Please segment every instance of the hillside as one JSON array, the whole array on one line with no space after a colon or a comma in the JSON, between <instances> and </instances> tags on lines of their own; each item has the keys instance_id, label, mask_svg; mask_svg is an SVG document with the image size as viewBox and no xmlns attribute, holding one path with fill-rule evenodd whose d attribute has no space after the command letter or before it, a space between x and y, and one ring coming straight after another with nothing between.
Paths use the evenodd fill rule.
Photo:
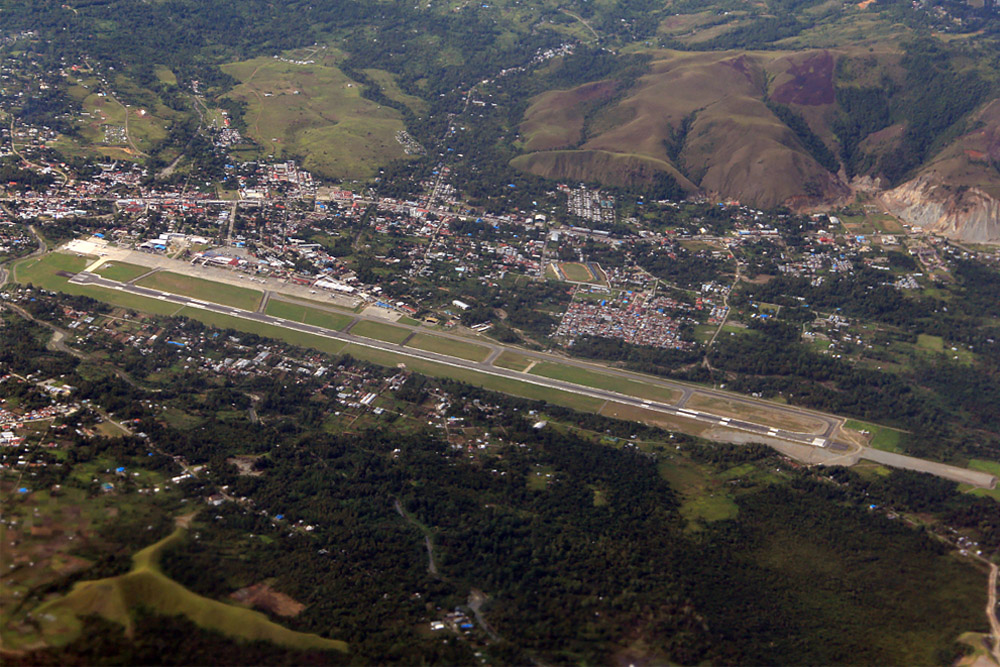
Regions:
<instances>
[{"instance_id":1,"label":"hillside","mask_svg":"<svg viewBox=\"0 0 1000 667\"><path fill-rule=\"evenodd\" d=\"M1000 100L993 100L974 116L971 130L948 145L911 180L885 193L882 200L887 209L912 225L921 226L928 230L974 242L1000 243L1000 140Z\"/></svg>"},{"instance_id":2,"label":"hillside","mask_svg":"<svg viewBox=\"0 0 1000 667\"><path fill-rule=\"evenodd\" d=\"M998 230L996 197L1000 180L996 167L998 103L983 78L971 67L960 71L948 64L925 68L926 46L876 49L851 46L831 49L690 52L670 50L654 51L647 71L626 91L618 93L609 81L589 82L570 89L545 92L531 99L520 126L523 153L511 165L546 178L635 186L651 179L650 169L672 176L682 188L762 207L786 205L801 209L834 206L850 200L854 191L876 185L905 187L886 197L886 205L912 222L975 240L994 240ZM967 95L943 111L934 108L934 100L962 89ZM922 210L928 199L943 202L938 214ZM976 128L943 145L943 141L963 127ZM941 189L946 184L956 191L946 196ZM922 79L928 91L914 87Z\"/></svg>"}]
</instances>

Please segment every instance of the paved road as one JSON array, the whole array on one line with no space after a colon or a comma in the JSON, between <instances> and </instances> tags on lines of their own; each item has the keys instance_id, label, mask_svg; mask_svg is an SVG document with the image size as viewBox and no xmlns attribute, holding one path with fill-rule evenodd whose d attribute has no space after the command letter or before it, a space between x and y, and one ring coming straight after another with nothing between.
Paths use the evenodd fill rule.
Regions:
<instances>
[{"instance_id":1,"label":"paved road","mask_svg":"<svg viewBox=\"0 0 1000 667\"><path fill-rule=\"evenodd\" d=\"M997 597L998 573L998 567L995 563L989 562L990 572L988 583L988 596L987 613L991 630L992 640L992 653L994 658L998 665L1000 665L1000 620L998 620Z\"/></svg>"},{"instance_id":2,"label":"paved road","mask_svg":"<svg viewBox=\"0 0 1000 667\"><path fill-rule=\"evenodd\" d=\"M984 488L996 488L996 476L988 473L917 458L896 453L869 448L865 448L861 453L862 458L893 467L928 473L961 483L965 483Z\"/></svg>"},{"instance_id":3,"label":"paved road","mask_svg":"<svg viewBox=\"0 0 1000 667\"><path fill-rule=\"evenodd\" d=\"M612 391L593 388L555 379L525 374L518 371L497 367L485 362L468 361L436 353L410 348L345 332L336 331L313 325L287 320L262 313L250 311L130 284L110 280L88 272L81 272L72 279L73 283L98 286L131 293L136 295L282 327L288 329L450 366L598 399L632 406L713 425L797 443L845 451L851 448L850 443L827 439L840 423L839 418L807 413L809 417L822 418L827 422L826 432L822 436L772 427L745 420L721 416L704 411L690 409L662 402L643 399ZM685 397L692 391L713 392L680 385ZM786 408L787 412L802 415L804 411ZM602 372L620 375L612 369L601 368ZM726 399L734 400L734 394L723 394ZM785 407L765 404L769 409ZM562 358L555 358L561 363L567 363ZM553 355L539 355L547 359ZM624 374L631 377L636 374Z\"/></svg>"}]
</instances>

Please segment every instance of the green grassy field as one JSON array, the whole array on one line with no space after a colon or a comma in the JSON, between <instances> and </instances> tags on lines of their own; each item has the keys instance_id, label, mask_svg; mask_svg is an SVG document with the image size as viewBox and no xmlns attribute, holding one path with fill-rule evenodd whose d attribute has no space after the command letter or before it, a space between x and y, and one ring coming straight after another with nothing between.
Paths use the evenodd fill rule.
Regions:
<instances>
[{"instance_id":1,"label":"green grassy field","mask_svg":"<svg viewBox=\"0 0 1000 667\"><path fill-rule=\"evenodd\" d=\"M419 349L438 353L473 361L484 361L491 350L482 346L469 342L459 341L452 339L447 339L427 334L417 334L407 343L407 347L413 347Z\"/></svg>"},{"instance_id":2,"label":"green grassy field","mask_svg":"<svg viewBox=\"0 0 1000 667\"><path fill-rule=\"evenodd\" d=\"M689 530L699 530L703 524L735 517L738 513L738 508L720 481L714 479L710 469L684 457L673 457L660 461L659 473L682 497L681 513L687 521Z\"/></svg>"},{"instance_id":3,"label":"green grassy field","mask_svg":"<svg viewBox=\"0 0 1000 667\"><path fill-rule=\"evenodd\" d=\"M247 103L247 134L263 147L262 151L280 159L287 155L304 156L303 167L327 178L365 178L374 174L376 166L406 156L402 148L394 134L405 127L397 110L379 105L361 96L361 87L337 68L335 55L318 52L313 64L302 65L266 57L224 65L222 69L240 82L228 96ZM383 76L379 83L388 89L386 94L398 92L389 90Z\"/></svg>"},{"instance_id":4,"label":"green grassy field","mask_svg":"<svg viewBox=\"0 0 1000 667\"><path fill-rule=\"evenodd\" d=\"M519 371L523 371L531 364L532 358L510 351L504 351L493 361L493 365L499 367Z\"/></svg>"},{"instance_id":5,"label":"green grassy field","mask_svg":"<svg viewBox=\"0 0 1000 667\"><path fill-rule=\"evenodd\" d=\"M968 466L971 469L991 473L1000 477L1000 462L981 459L973 459L969 461Z\"/></svg>"},{"instance_id":6,"label":"green grassy field","mask_svg":"<svg viewBox=\"0 0 1000 667\"><path fill-rule=\"evenodd\" d=\"M166 138L171 124L184 115L164 105L158 96L150 90L138 87L129 79L121 75L115 78L115 88L121 93L138 93L127 97L147 99L149 104L142 107L126 107L113 97L95 92L100 86L99 80L93 77L69 78L68 95L80 104L81 114L76 120L78 132L76 137L60 136L53 146L69 155L76 156L97 154L117 159L136 159L141 157L126 140L108 141L109 136L105 130L110 127L124 128L128 118L128 136L137 151L149 152ZM170 71L164 68L164 75Z\"/></svg>"},{"instance_id":7,"label":"green grassy field","mask_svg":"<svg viewBox=\"0 0 1000 667\"><path fill-rule=\"evenodd\" d=\"M574 262L564 262L559 265L568 280L575 282L598 282L598 280L593 276L588 268L582 264Z\"/></svg>"},{"instance_id":8,"label":"green grassy field","mask_svg":"<svg viewBox=\"0 0 1000 667\"><path fill-rule=\"evenodd\" d=\"M359 322L351 329L350 333L369 338L399 344L404 340L412 333L410 330L384 323L370 320L364 320Z\"/></svg>"},{"instance_id":9,"label":"green grassy field","mask_svg":"<svg viewBox=\"0 0 1000 667\"><path fill-rule=\"evenodd\" d=\"M993 474L1000 478L1000 462L980 459L973 459L968 462L968 468ZM960 486L960 490L976 495L993 498L1000 501L1000 485L993 489L986 489L964 484Z\"/></svg>"},{"instance_id":10,"label":"green grassy field","mask_svg":"<svg viewBox=\"0 0 1000 667\"><path fill-rule=\"evenodd\" d=\"M61 272L77 273L94 259L61 253L50 253L40 257L27 260L19 264L15 269L15 279L22 284L30 283L38 287L52 291L60 291L70 294L87 296L117 306L160 315L171 315L177 312L178 308L176 304L95 286L74 284L69 282L69 277L57 275Z\"/></svg>"},{"instance_id":11,"label":"green grassy field","mask_svg":"<svg viewBox=\"0 0 1000 667\"><path fill-rule=\"evenodd\" d=\"M148 267L120 262L107 262L99 267L95 272L99 275L110 280L122 282L128 282L152 270Z\"/></svg>"},{"instance_id":12,"label":"green grassy field","mask_svg":"<svg viewBox=\"0 0 1000 667\"><path fill-rule=\"evenodd\" d=\"M552 362L541 362L533 367L530 373L536 375L565 381L590 387L612 391L632 396L669 403L677 400L682 393L673 389L603 374L599 372L576 367L566 366Z\"/></svg>"},{"instance_id":13,"label":"green grassy field","mask_svg":"<svg viewBox=\"0 0 1000 667\"><path fill-rule=\"evenodd\" d=\"M883 426L858 420L849 420L845 423L845 427L858 431L865 430L872 434L869 446L880 450L898 453L903 453L904 451L900 444L902 432L898 430Z\"/></svg>"},{"instance_id":14,"label":"green grassy field","mask_svg":"<svg viewBox=\"0 0 1000 667\"><path fill-rule=\"evenodd\" d=\"M917 341L917 345L919 348L935 352L940 352L944 350L944 343L942 337L928 334L918 334Z\"/></svg>"},{"instance_id":15,"label":"green grassy field","mask_svg":"<svg viewBox=\"0 0 1000 667\"><path fill-rule=\"evenodd\" d=\"M91 262L92 258L62 253L49 253L40 257L27 259L14 264L13 277L15 281L25 284L30 283L37 287L50 290L60 290L68 278L56 275L59 272L77 273L85 268Z\"/></svg>"},{"instance_id":16,"label":"green grassy field","mask_svg":"<svg viewBox=\"0 0 1000 667\"><path fill-rule=\"evenodd\" d=\"M134 554L132 570L118 577L76 583L66 596L45 604L37 610L42 635L49 644L59 646L73 641L81 631L80 617L96 615L123 625L130 634L133 627L133 612L140 607L146 607L164 615L182 615L201 627L217 631L228 636L248 641L262 640L293 648L348 651L346 642L326 639L314 634L296 632L272 622L262 613L199 596L163 574L159 567L159 557L163 550L185 538L186 530L178 527L171 535Z\"/></svg>"},{"instance_id":17,"label":"green grassy field","mask_svg":"<svg viewBox=\"0 0 1000 667\"><path fill-rule=\"evenodd\" d=\"M265 312L270 315L294 321L335 330L340 330L344 328L351 322L352 318L345 314L335 313L303 305L281 301L272 298L268 303Z\"/></svg>"},{"instance_id":18,"label":"green grassy field","mask_svg":"<svg viewBox=\"0 0 1000 667\"><path fill-rule=\"evenodd\" d=\"M374 69L365 69L361 71L380 87L387 97L394 101L399 102L405 105L416 114L420 115L427 112L428 106L426 102L418 97L404 93L399 87L394 77L391 73L384 70Z\"/></svg>"},{"instance_id":19,"label":"green grassy field","mask_svg":"<svg viewBox=\"0 0 1000 667\"><path fill-rule=\"evenodd\" d=\"M136 284L153 289L235 307L252 311L256 310L263 294L259 291L165 271L160 271L144 278Z\"/></svg>"}]
</instances>

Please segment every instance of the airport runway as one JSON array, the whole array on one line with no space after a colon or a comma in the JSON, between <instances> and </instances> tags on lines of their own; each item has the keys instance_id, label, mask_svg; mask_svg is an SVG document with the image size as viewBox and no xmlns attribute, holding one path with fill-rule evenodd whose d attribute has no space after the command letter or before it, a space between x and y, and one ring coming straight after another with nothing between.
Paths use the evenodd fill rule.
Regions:
<instances>
[{"instance_id":1,"label":"airport runway","mask_svg":"<svg viewBox=\"0 0 1000 667\"><path fill-rule=\"evenodd\" d=\"M660 402L493 366L490 362L499 354L498 350L483 362L470 361L343 332L280 318L265 314L110 280L88 272L81 272L70 280L77 284L98 286L177 304L264 323L362 346L535 385L640 408L721 427L781 440L844 452L852 447L847 443L831 439L841 419L807 411L765 404L767 409L783 411L825 422L826 428L822 434L797 432L683 407L693 393L717 394L728 400L738 400L739 396L723 392L715 392L677 383L660 383L683 392L677 405ZM600 371L653 384L648 378L601 367ZM517 353L566 364L570 360L540 353L533 354L517 349ZM593 364L585 364L588 369L595 369Z\"/></svg>"}]
</instances>

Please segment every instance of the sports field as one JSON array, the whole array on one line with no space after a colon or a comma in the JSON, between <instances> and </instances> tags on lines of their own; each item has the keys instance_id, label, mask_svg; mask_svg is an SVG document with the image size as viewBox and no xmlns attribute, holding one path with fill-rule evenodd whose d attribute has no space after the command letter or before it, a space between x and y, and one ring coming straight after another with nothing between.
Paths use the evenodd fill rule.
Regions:
<instances>
[{"instance_id":1,"label":"sports field","mask_svg":"<svg viewBox=\"0 0 1000 667\"><path fill-rule=\"evenodd\" d=\"M256 310L263 294L259 291L165 271L160 271L144 278L135 284L153 289L194 298L202 300L252 311Z\"/></svg>"},{"instance_id":2,"label":"sports field","mask_svg":"<svg viewBox=\"0 0 1000 667\"><path fill-rule=\"evenodd\" d=\"M574 282L597 283L604 283L606 280L604 276L598 274L596 267L593 269L588 265L576 262L565 262L560 264L560 268L566 280Z\"/></svg>"}]
</instances>

